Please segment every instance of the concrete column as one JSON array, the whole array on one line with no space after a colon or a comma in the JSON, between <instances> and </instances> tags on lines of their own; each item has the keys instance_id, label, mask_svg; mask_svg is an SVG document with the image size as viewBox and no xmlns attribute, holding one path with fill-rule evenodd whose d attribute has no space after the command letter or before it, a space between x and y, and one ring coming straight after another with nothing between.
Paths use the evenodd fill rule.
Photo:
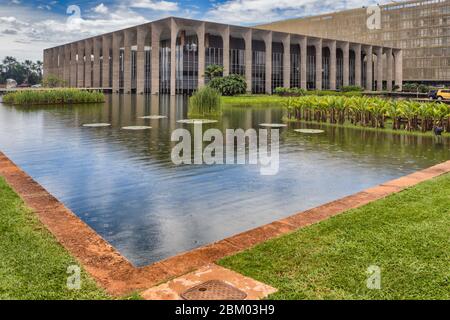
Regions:
<instances>
[{"instance_id":1,"label":"concrete column","mask_svg":"<svg viewBox=\"0 0 450 320\"><path fill-rule=\"evenodd\" d=\"M138 94L143 94L145 90L145 41L148 30L148 26L142 26L137 29L137 33L136 38L137 46L136 61L137 65L136 67L137 71L136 92Z\"/></svg>"},{"instance_id":2,"label":"concrete column","mask_svg":"<svg viewBox=\"0 0 450 320\"><path fill-rule=\"evenodd\" d=\"M224 69L223 74L224 76L228 76L230 71L230 27L228 26L227 25L221 35L222 36L223 46L223 67Z\"/></svg>"},{"instance_id":3,"label":"concrete column","mask_svg":"<svg viewBox=\"0 0 450 320\"><path fill-rule=\"evenodd\" d=\"M317 39L319 40L316 40L315 48L316 52L316 90L322 90L322 72L323 68L322 57L322 39Z\"/></svg>"},{"instance_id":4,"label":"concrete column","mask_svg":"<svg viewBox=\"0 0 450 320\"><path fill-rule=\"evenodd\" d=\"M376 47L377 62L377 66L376 64L377 70L376 76L377 78L377 91L382 91L383 89L383 49L382 47L378 47L377 49Z\"/></svg>"},{"instance_id":5,"label":"concrete column","mask_svg":"<svg viewBox=\"0 0 450 320\"><path fill-rule=\"evenodd\" d=\"M92 87L91 75L92 67L91 61L92 57L91 58L93 43L93 38L85 40L85 54L86 58L85 63L85 87L88 88Z\"/></svg>"},{"instance_id":6,"label":"concrete column","mask_svg":"<svg viewBox=\"0 0 450 320\"><path fill-rule=\"evenodd\" d=\"M361 51L362 49L360 44L358 44L354 46L355 58L355 84L356 86L363 87L362 80L361 68L362 64L361 57Z\"/></svg>"},{"instance_id":7,"label":"concrete column","mask_svg":"<svg viewBox=\"0 0 450 320\"><path fill-rule=\"evenodd\" d=\"M60 52L59 47L58 47L54 49L54 72L57 77L60 78L61 74L60 73L59 62L60 56Z\"/></svg>"},{"instance_id":8,"label":"concrete column","mask_svg":"<svg viewBox=\"0 0 450 320\"><path fill-rule=\"evenodd\" d=\"M97 37L93 39L93 53L94 57L93 68L93 87L95 88L99 88L103 85L100 82L100 73L101 69L100 65L101 61L100 58L101 38Z\"/></svg>"},{"instance_id":9,"label":"concrete column","mask_svg":"<svg viewBox=\"0 0 450 320\"><path fill-rule=\"evenodd\" d=\"M300 76L301 88L305 90L307 89L307 37L303 37L300 41L300 51L301 59L300 57L301 63L300 61L301 66L300 71Z\"/></svg>"},{"instance_id":10,"label":"concrete column","mask_svg":"<svg viewBox=\"0 0 450 320\"><path fill-rule=\"evenodd\" d=\"M176 43L178 32L178 27L174 19L172 17L171 22L171 56L170 54L171 59L170 86L170 94L175 96L176 92ZM200 79L200 75L199 73L199 77Z\"/></svg>"},{"instance_id":11,"label":"concrete column","mask_svg":"<svg viewBox=\"0 0 450 320\"><path fill-rule=\"evenodd\" d=\"M112 72L113 76L112 81L112 88L113 92L117 92L116 93L120 91L120 49L123 38L123 36L122 32L115 32L114 34L113 32L112 43L112 59L113 63Z\"/></svg>"},{"instance_id":12,"label":"concrete column","mask_svg":"<svg viewBox=\"0 0 450 320\"><path fill-rule=\"evenodd\" d=\"M133 30L125 30L124 33L124 93L128 94L131 93L132 71L132 66L131 49L133 38Z\"/></svg>"},{"instance_id":13,"label":"concrete column","mask_svg":"<svg viewBox=\"0 0 450 320\"><path fill-rule=\"evenodd\" d=\"M48 73L49 75L53 75L53 49L48 49Z\"/></svg>"},{"instance_id":14,"label":"concrete column","mask_svg":"<svg viewBox=\"0 0 450 320\"><path fill-rule=\"evenodd\" d=\"M373 50L372 46L368 46L365 48L366 58L366 90L371 91L372 91L373 77Z\"/></svg>"},{"instance_id":15,"label":"concrete column","mask_svg":"<svg viewBox=\"0 0 450 320\"><path fill-rule=\"evenodd\" d=\"M49 53L48 49L45 49L43 53L43 75L45 78L48 74L49 70Z\"/></svg>"},{"instance_id":16,"label":"concrete column","mask_svg":"<svg viewBox=\"0 0 450 320\"><path fill-rule=\"evenodd\" d=\"M332 40L334 41L331 41L329 46L330 54L330 72L329 76L330 80L330 90L336 90L336 83L337 67L336 48L336 41Z\"/></svg>"},{"instance_id":17,"label":"concrete column","mask_svg":"<svg viewBox=\"0 0 450 320\"><path fill-rule=\"evenodd\" d=\"M50 73L51 75L55 75L54 64L54 49L52 48L50 49L49 50L49 67Z\"/></svg>"},{"instance_id":18,"label":"concrete column","mask_svg":"<svg viewBox=\"0 0 450 320\"><path fill-rule=\"evenodd\" d=\"M345 42L342 47L343 55L343 86L349 86L349 80L350 70L349 63L350 59L350 54L349 49L350 51L350 46L349 42Z\"/></svg>"},{"instance_id":19,"label":"concrete column","mask_svg":"<svg viewBox=\"0 0 450 320\"><path fill-rule=\"evenodd\" d=\"M160 73L159 66L160 57L159 53L160 49L160 28L156 24L152 24L151 27L151 78L152 76L151 83L151 94L159 94Z\"/></svg>"},{"instance_id":20,"label":"concrete column","mask_svg":"<svg viewBox=\"0 0 450 320\"><path fill-rule=\"evenodd\" d=\"M394 52L395 62L395 85L399 87L399 89L397 90L401 91L402 89L403 75L403 57L402 50L398 49L397 48Z\"/></svg>"},{"instance_id":21,"label":"concrete column","mask_svg":"<svg viewBox=\"0 0 450 320\"><path fill-rule=\"evenodd\" d=\"M77 79L77 87L82 89L85 85L85 63L84 56L85 52L84 41L79 41L78 44L78 55L77 68L78 72Z\"/></svg>"},{"instance_id":22,"label":"concrete column","mask_svg":"<svg viewBox=\"0 0 450 320\"><path fill-rule=\"evenodd\" d=\"M265 35L264 37L265 47L265 90L266 94L272 94L272 36L272 31L268 31Z\"/></svg>"},{"instance_id":23,"label":"concrete column","mask_svg":"<svg viewBox=\"0 0 450 320\"><path fill-rule=\"evenodd\" d=\"M205 24L203 21L200 26L197 28L198 48L198 88L204 87L205 83Z\"/></svg>"},{"instance_id":24,"label":"concrete column","mask_svg":"<svg viewBox=\"0 0 450 320\"><path fill-rule=\"evenodd\" d=\"M70 86L70 82L71 70L70 71L71 66L70 55L71 50L70 49L70 45L65 45L64 48L64 69L63 74L64 86Z\"/></svg>"},{"instance_id":25,"label":"concrete column","mask_svg":"<svg viewBox=\"0 0 450 320\"><path fill-rule=\"evenodd\" d=\"M47 76L51 75L53 70L52 69L52 49L47 49L46 53L47 61Z\"/></svg>"},{"instance_id":26,"label":"concrete column","mask_svg":"<svg viewBox=\"0 0 450 320\"><path fill-rule=\"evenodd\" d=\"M76 59L77 51L77 45L78 44L74 43L72 44L71 45L71 66L70 71L71 69L70 76L70 86L72 87L76 87L77 85L77 63Z\"/></svg>"},{"instance_id":27,"label":"concrete column","mask_svg":"<svg viewBox=\"0 0 450 320\"><path fill-rule=\"evenodd\" d=\"M59 47L58 47L53 50L54 52L54 60L53 58L54 64L54 73L56 77L60 77L59 68Z\"/></svg>"},{"instance_id":28,"label":"concrete column","mask_svg":"<svg viewBox=\"0 0 450 320\"><path fill-rule=\"evenodd\" d=\"M51 50L52 54L52 74L57 77L58 75L58 52L57 48L54 48Z\"/></svg>"},{"instance_id":29,"label":"concrete column","mask_svg":"<svg viewBox=\"0 0 450 320\"><path fill-rule=\"evenodd\" d=\"M385 51L387 59L386 58L387 68L387 73L386 77L387 81L387 91L392 91L393 73L393 61L392 48L391 50L390 48Z\"/></svg>"},{"instance_id":30,"label":"concrete column","mask_svg":"<svg viewBox=\"0 0 450 320\"><path fill-rule=\"evenodd\" d=\"M251 93L252 91L252 30L250 29L244 34L245 48L245 76L247 84L247 92Z\"/></svg>"},{"instance_id":31,"label":"concrete column","mask_svg":"<svg viewBox=\"0 0 450 320\"><path fill-rule=\"evenodd\" d=\"M64 53L61 46L60 45L57 49L57 58L56 62L57 66L57 73L58 79L62 79L63 75L63 55Z\"/></svg>"},{"instance_id":32,"label":"concrete column","mask_svg":"<svg viewBox=\"0 0 450 320\"><path fill-rule=\"evenodd\" d=\"M286 88L290 88L290 81L291 57L290 50L291 36L288 34L283 40L283 47L284 51L283 58L283 86Z\"/></svg>"},{"instance_id":33,"label":"concrete column","mask_svg":"<svg viewBox=\"0 0 450 320\"><path fill-rule=\"evenodd\" d=\"M108 36L103 36L102 39L102 54L103 58L102 77L102 87L105 88L109 88L110 86L110 81L109 83L110 75L110 50L112 46L112 40L110 35Z\"/></svg>"}]
</instances>

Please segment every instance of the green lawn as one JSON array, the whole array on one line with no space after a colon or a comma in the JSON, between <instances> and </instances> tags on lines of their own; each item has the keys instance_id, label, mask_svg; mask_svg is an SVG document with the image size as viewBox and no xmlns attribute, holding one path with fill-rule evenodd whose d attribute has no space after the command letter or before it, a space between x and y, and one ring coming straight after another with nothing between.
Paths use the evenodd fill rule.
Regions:
<instances>
[{"instance_id":1,"label":"green lawn","mask_svg":"<svg viewBox=\"0 0 450 320\"><path fill-rule=\"evenodd\" d=\"M284 97L276 95L266 95L248 94L250 95L226 96L222 96L221 98L224 105L244 107L272 106L281 106L283 102L287 101L289 97Z\"/></svg>"},{"instance_id":2,"label":"green lawn","mask_svg":"<svg viewBox=\"0 0 450 320\"><path fill-rule=\"evenodd\" d=\"M68 290L66 285L68 276L67 267L78 264L69 254L41 224L31 211L27 209L22 201L0 176L0 299L106 299L110 297L102 290L82 271L80 290Z\"/></svg>"},{"instance_id":3,"label":"green lawn","mask_svg":"<svg viewBox=\"0 0 450 320\"><path fill-rule=\"evenodd\" d=\"M404 191L335 217L262 244L242 253L221 260L219 264L278 288L278 292L268 298L275 299L450 299L450 173ZM373 265L381 268L381 289L367 289L366 282L368 277L367 268Z\"/></svg>"}]
</instances>

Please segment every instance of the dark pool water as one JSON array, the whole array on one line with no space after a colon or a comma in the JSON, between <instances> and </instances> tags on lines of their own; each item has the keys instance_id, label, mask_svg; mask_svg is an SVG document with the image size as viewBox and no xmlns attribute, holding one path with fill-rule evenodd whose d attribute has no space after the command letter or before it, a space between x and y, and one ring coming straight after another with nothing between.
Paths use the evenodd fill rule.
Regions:
<instances>
[{"instance_id":1,"label":"dark pool water","mask_svg":"<svg viewBox=\"0 0 450 320\"><path fill-rule=\"evenodd\" d=\"M292 131L299 125L292 125L280 131L280 172L273 176L260 175L259 167L252 165L194 165L176 166L171 161L170 154L174 143L169 142L171 133L175 128L190 126L179 124L175 120L186 118L187 109L184 97L169 97L119 96L109 96L106 105L29 108L0 105L0 149L8 156L115 247L136 266L142 266L290 215L449 159L449 141L428 137L396 135L369 131L331 127L323 127L325 133L317 135L303 135ZM204 126L208 128L257 128L260 123L280 122L284 112L278 108L250 108L226 107L220 122ZM153 129L145 131L125 131L120 128L131 125L151 125ZM109 128L83 128L82 123L107 122L113 125ZM138 117L151 114L167 115L167 120L143 120Z\"/></svg>"}]
</instances>

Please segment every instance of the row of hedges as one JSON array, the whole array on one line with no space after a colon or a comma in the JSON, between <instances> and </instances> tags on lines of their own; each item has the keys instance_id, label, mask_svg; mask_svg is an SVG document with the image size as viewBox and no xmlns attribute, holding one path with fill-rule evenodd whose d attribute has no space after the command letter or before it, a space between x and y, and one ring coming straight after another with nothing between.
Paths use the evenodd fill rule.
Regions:
<instances>
[{"instance_id":1,"label":"row of hedges","mask_svg":"<svg viewBox=\"0 0 450 320\"><path fill-rule=\"evenodd\" d=\"M280 96L304 96L308 95L323 96L362 96L363 92L362 88L354 86L351 86L342 88L342 91L320 90L310 90L310 91L300 88L289 88L279 87L275 88L274 93Z\"/></svg>"}]
</instances>

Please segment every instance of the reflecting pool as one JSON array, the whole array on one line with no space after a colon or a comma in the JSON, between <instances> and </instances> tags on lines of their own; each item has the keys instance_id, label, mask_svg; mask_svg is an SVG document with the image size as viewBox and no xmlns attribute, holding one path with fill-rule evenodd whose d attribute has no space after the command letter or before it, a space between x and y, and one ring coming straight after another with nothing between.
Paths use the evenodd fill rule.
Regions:
<instances>
[{"instance_id":1,"label":"reflecting pool","mask_svg":"<svg viewBox=\"0 0 450 320\"><path fill-rule=\"evenodd\" d=\"M304 134L293 131L300 128L319 128L319 126L290 124L285 128L280 128L280 166L278 175L264 177L256 165L174 165L171 160L171 150L176 143L170 141L172 131L177 128L192 129L192 125L176 122L187 118L186 97L120 95L111 95L105 104L59 107L11 107L0 104L0 149L9 157L116 248L136 266L142 266L290 215L449 159L450 153L448 139L390 134L363 130L322 126L323 134ZM225 106L221 119L215 123L204 124L202 128L235 129L259 128L260 123L282 123L283 109L277 108ZM152 127L145 130L123 130L122 127ZM82 127L94 123L106 123L111 125L100 127ZM151 115L160 115L165 117L146 117Z\"/></svg>"}]
</instances>

